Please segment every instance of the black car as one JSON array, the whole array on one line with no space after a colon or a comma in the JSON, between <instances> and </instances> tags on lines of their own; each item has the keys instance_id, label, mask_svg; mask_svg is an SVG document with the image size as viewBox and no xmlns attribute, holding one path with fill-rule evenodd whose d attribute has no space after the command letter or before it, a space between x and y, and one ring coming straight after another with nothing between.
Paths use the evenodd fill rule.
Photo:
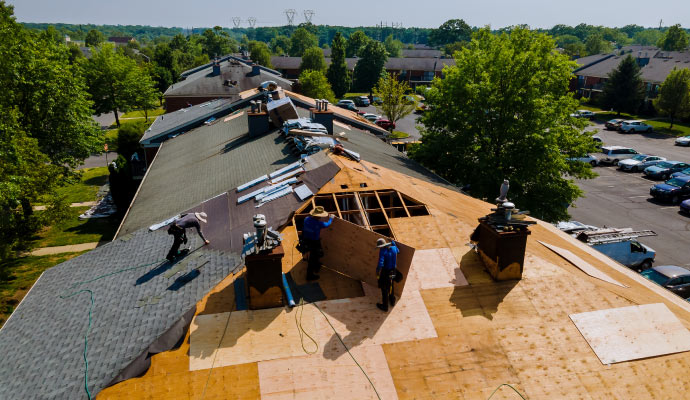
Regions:
<instances>
[{"instance_id":1,"label":"black car","mask_svg":"<svg viewBox=\"0 0 690 400\"><path fill-rule=\"evenodd\" d=\"M641 272L641 275L665 288L686 300L690 295L690 271L682 267L670 265L665 265L663 266L656 266Z\"/></svg>"},{"instance_id":2,"label":"black car","mask_svg":"<svg viewBox=\"0 0 690 400\"><path fill-rule=\"evenodd\" d=\"M682 199L690 197L690 176L685 175L670 179L666 182L654 185L650 189L650 194L656 199L663 201L670 202L677 205Z\"/></svg>"}]
</instances>

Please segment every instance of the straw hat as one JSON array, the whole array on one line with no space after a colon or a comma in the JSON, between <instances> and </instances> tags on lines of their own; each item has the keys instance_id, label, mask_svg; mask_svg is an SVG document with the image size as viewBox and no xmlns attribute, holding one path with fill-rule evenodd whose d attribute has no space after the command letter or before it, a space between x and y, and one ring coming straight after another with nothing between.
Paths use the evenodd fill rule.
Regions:
<instances>
[{"instance_id":1,"label":"straw hat","mask_svg":"<svg viewBox=\"0 0 690 400\"><path fill-rule=\"evenodd\" d=\"M377 239L377 243L376 247L378 248L385 247L391 244L391 243L386 242L386 240L382 238L378 238L380 239Z\"/></svg>"},{"instance_id":2,"label":"straw hat","mask_svg":"<svg viewBox=\"0 0 690 400\"><path fill-rule=\"evenodd\" d=\"M310 213L311 216L316 217L328 217L329 214L328 214L322 206L316 206Z\"/></svg>"},{"instance_id":3,"label":"straw hat","mask_svg":"<svg viewBox=\"0 0 690 400\"><path fill-rule=\"evenodd\" d=\"M207 223L206 217L207 219L207 214L204 212L195 212L195 214L196 218L204 223Z\"/></svg>"}]
</instances>

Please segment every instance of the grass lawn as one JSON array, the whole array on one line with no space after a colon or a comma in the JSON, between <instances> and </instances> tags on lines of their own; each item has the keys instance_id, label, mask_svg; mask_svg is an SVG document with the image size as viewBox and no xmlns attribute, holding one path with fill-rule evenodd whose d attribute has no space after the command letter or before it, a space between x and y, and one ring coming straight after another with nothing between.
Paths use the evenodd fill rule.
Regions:
<instances>
[{"instance_id":1,"label":"grass lawn","mask_svg":"<svg viewBox=\"0 0 690 400\"><path fill-rule=\"evenodd\" d=\"M68 245L85 243L98 242L112 239L116 231L120 221L117 217L113 216L106 218L102 218L79 220L78 216L90 207L72 207L69 211L69 215L65 220L47 228L35 235L32 247L36 248Z\"/></svg>"},{"instance_id":2,"label":"grass lawn","mask_svg":"<svg viewBox=\"0 0 690 400\"><path fill-rule=\"evenodd\" d=\"M409 137L409 134L405 133L406 132L398 131L394 130L389 136L390 139L400 139Z\"/></svg>"},{"instance_id":3,"label":"grass lawn","mask_svg":"<svg viewBox=\"0 0 690 400\"><path fill-rule=\"evenodd\" d=\"M40 256L29 256L11 259L4 262L0 263L0 272L4 272L4 277L0 275L0 327L4 324L19 303L43 271L57 264L61 263L84 253L83 251L76 253L65 253L56 255Z\"/></svg>"},{"instance_id":4,"label":"grass lawn","mask_svg":"<svg viewBox=\"0 0 690 400\"><path fill-rule=\"evenodd\" d=\"M350 99L351 97L360 96L367 96L370 94L368 93L350 92L346 93L341 99Z\"/></svg>"},{"instance_id":5,"label":"grass lawn","mask_svg":"<svg viewBox=\"0 0 690 400\"><path fill-rule=\"evenodd\" d=\"M139 118L137 117L145 118L145 114L143 110L139 110L135 111L132 111L124 114L119 117L123 118ZM152 117L156 118L154 117L161 115L165 113L165 111L162 107L160 108L148 111L149 120Z\"/></svg>"},{"instance_id":6,"label":"grass lawn","mask_svg":"<svg viewBox=\"0 0 690 400\"><path fill-rule=\"evenodd\" d=\"M96 168L91 168L83 169L82 176L80 182L64 187L58 189L58 194L66 196L68 203L72 203L92 201L96 200L96 195L99 188L107 182L108 178L108 172L107 167L98 167Z\"/></svg>"}]
</instances>

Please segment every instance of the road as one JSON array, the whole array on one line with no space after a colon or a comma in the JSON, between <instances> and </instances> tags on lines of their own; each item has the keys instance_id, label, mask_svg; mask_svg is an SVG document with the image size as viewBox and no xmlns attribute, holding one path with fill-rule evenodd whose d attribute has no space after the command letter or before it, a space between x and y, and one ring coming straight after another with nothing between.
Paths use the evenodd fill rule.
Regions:
<instances>
[{"instance_id":1,"label":"road","mask_svg":"<svg viewBox=\"0 0 690 400\"><path fill-rule=\"evenodd\" d=\"M415 113L411 113L396 122L396 126L395 130L404 132L410 135L408 138L402 139L404 141L413 141L420 140L421 136L416 126L417 124L416 120L420 115ZM368 106L364 107L357 107L362 111L369 113L373 113L379 115L381 115L374 106Z\"/></svg>"},{"instance_id":2,"label":"road","mask_svg":"<svg viewBox=\"0 0 690 400\"><path fill-rule=\"evenodd\" d=\"M650 229L656 232L659 236L640 238L641 242L653 248L657 253L655 265L671 264L690 267L690 217L680 214L676 205L662 204L651 201L648 189L657 182L642 177L640 173L628 173L622 172L611 166L601 166L594 169L601 176L591 180L578 180L578 186L586 193L586 197L577 200L574 207L568 209L573 219L590 225L616 227L630 227L637 230ZM624 134L613 131L606 131L601 123L587 129L598 131L597 135L601 137L605 145L618 145L631 147L639 152L663 156L670 160L690 161L690 148L674 146L674 138L652 133L646 134Z\"/></svg>"}]
</instances>

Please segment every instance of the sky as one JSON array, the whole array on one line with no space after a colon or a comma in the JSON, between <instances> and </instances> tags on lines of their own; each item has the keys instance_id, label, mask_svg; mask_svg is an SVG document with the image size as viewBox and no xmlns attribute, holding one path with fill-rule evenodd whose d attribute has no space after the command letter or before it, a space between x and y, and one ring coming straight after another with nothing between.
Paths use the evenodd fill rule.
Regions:
<instances>
[{"instance_id":1,"label":"sky","mask_svg":"<svg viewBox=\"0 0 690 400\"><path fill-rule=\"evenodd\" d=\"M553 0L436 0L431 2L402 0L323 0L319 1L309 0L242 0L31 0L4 0L14 6L17 20L21 22L49 22L163 26L189 27L233 26L233 17L241 18L241 27L248 27L248 18L256 17L256 26L277 26L286 24L285 9L296 10L295 24L305 21L303 10L314 10L312 22L318 24L353 26L374 26L378 24L400 24L404 27L437 27L450 18L464 19L471 26L490 26L494 28L523 24L536 28L549 28L557 24L575 25L583 23L613 27L634 24L650 27L658 27L661 19L663 26L678 24L690 29L690 0L581 0L577 1Z\"/></svg>"}]
</instances>

